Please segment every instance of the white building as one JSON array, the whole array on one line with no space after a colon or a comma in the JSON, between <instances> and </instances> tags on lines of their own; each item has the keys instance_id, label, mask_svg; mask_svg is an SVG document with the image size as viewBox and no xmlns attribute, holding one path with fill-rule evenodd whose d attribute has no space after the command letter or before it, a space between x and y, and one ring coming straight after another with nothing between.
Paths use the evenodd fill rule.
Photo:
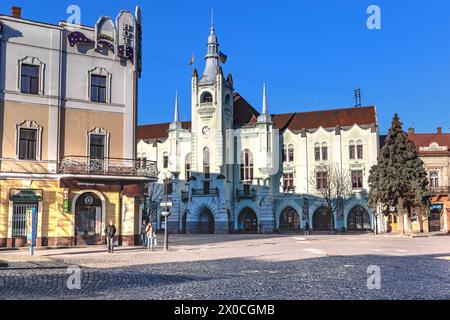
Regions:
<instances>
[{"instance_id":1,"label":"white building","mask_svg":"<svg viewBox=\"0 0 450 320\"><path fill-rule=\"evenodd\" d=\"M175 115L172 123L149 125L138 128L138 157L157 162L159 171L169 171L174 173L171 214L169 221L170 232L207 233L293 231L305 227L307 221L312 229L319 231L341 230L345 228L354 230L373 229L375 222L371 210L366 206L369 169L376 163L379 148L378 127L375 107L363 107L325 111L269 115L265 88L260 113L247 102L235 89L232 76L223 74L218 41L213 23L208 40L205 70L201 76L194 70L192 82L191 122L180 122L177 97L175 107ZM347 176L352 189L351 196L345 199L343 208L332 213L325 209L325 202L316 188L326 184L324 168L337 168Z\"/></svg>"}]
</instances>

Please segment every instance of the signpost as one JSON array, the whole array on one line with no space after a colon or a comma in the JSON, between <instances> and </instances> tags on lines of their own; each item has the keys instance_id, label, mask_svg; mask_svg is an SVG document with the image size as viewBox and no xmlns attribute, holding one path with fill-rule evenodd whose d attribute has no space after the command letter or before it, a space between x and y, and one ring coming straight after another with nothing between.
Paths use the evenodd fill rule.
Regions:
<instances>
[{"instance_id":1,"label":"signpost","mask_svg":"<svg viewBox=\"0 0 450 320\"><path fill-rule=\"evenodd\" d=\"M32 208L27 210L27 242L30 248L30 255L33 256L34 254L34 249L37 243L37 213L36 208Z\"/></svg>"}]
</instances>

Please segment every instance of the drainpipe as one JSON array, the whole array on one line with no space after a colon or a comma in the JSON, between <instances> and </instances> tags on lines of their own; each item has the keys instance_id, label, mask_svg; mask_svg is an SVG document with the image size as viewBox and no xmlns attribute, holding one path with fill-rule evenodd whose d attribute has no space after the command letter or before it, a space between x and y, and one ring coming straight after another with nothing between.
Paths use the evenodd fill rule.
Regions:
<instances>
[{"instance_id":1,"label":"drainpipe","mask_svg":"<svg viewBox=\"0 0 450 320\"><path fill-rule=\"evenodd\" d=\"M124 187L122 180L121 182L121 186L119 196L119 216L118 218L119 226L118 242L119 246L122 246L123 240L122 224L123 224L122 218L123 212L123 205Z\"/></svg>"}]
</instances>

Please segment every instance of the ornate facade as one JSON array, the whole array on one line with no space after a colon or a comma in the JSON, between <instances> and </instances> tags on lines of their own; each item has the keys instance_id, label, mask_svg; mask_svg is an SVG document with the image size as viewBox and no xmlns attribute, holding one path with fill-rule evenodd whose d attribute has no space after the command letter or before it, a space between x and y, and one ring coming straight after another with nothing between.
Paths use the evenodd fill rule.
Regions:
<instances>
[{"instance_id":1,"label":"ornate facade","mask_svg":"<svg viewBox=\"0 0 450 320\"><path fill-rule=\"evenodd\" d=\"M366 206L369 170L376 163L379 149L379 137L376 111L375 107L359 107L344 109L284 114L269 114L265 85L259 113L235 89L235 84L231 75L225 76L221 65L222 57L213 23L208 40L205 68L201 75L194 69L191 85L191 122L181 122L178 113L178 96L175 104L175 115L172 123L158 124L138 127L138 157L157 162L159 171L170 171L177 177L172 181L170 218L168 225L170 232L205 233L253 232L270 233L280 231L296 231L305 227L307 222L314 231L357 230L371 230L376 227L373 212ZM320 190L326 186L329 179L324 169L333 167L342 173L350 189L350 193L339 207L331 213ZM162 226L161 217L157 216L158 225Z\"/></svg>"}]
</instances>

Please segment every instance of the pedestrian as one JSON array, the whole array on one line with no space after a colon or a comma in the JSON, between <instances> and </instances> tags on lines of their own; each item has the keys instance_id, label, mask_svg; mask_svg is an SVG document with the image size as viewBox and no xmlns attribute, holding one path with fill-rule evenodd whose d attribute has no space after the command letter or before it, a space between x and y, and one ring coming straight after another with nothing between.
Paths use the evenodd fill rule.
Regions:
<instances>
[{"instance_id":1,"label":"pedestrian","mask_svg":"<svg viewBox=\"0 0 450 320\"><path fill-rule=\"evenodd\" d=\"M308 221L307 220L305 227L304 234L306 235L310 235L310 226Z\"/></svg>"},{"instance_id":2,"label":"pedestrian","mask_svg":"<svg viewBox=\"0 0 450 320\"><path fill-rule=\"evenodd\" d=\"M110 220L110 222L108 226L106 227L105 232L106 237L107 241L108 251L109 253L113 253L114 251L114 240L117 230L113 222L113 220Z\"/></svg>"},{"instance_id":3,"label":"pedestrian","mask_svg":"<svg viewBox=\"0 0 450 320\"><path fill-rule=\"evenodd\" d=\"M147 243L148 249L149 251L153 251L153 246L157 246L157 242L156 233L152 223L149 223L146 228Z\"/></svg>"},{"instance_id":4,"label":"pedestrian","mask_svg":"<svg viewBox=\"0 0 450 320\"><path fill-rule=\"evenodd\" d=\"M146 220L144 220L141 227L141 235L140 233L141 244L143 247L147 247L147 236L146 232L147 226L148 224Z\"/></svg>"}]
</instances>

